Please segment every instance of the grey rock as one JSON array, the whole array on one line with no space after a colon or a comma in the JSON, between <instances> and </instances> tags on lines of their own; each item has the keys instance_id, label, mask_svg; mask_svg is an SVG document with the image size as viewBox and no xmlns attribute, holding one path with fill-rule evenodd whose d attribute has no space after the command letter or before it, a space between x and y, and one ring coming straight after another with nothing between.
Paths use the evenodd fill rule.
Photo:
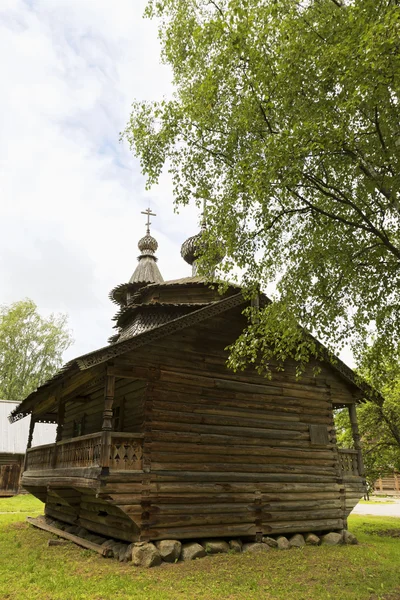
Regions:
<instances>
[{"instance_id":1,"label":"grey rock","mask_svg":"<svg viewBox=\"0 0 400 600\"><path fill-rule=\"evenodd\" d=\"M306 535L305 541L306 545L312 545L316 546L320 544L321 541L319 537L316 535L312 533L310 533Z\"/></svg>"},{"instance_id":2,"label":"grey rock","mask_svg":"<svg viewBox=\"0 0 400 600\"><path fill-rule=\"evenodd\" d=\"M135 545L135 543L131 543L126 547L124 560L125 562L129 562L132 561L132 551Z\"/></svg>"},{"instance_id":3,"label":"grey rock","mask_svg":"<svg viewBox=\"0 0 400 600\"><path fill-rule=\"evenodd\" d=\"M116 540L112 539L107 539L106 541L102 543L102 546L106 548L109 548L116 543L117 543Z\"/></svg>"},{"instance_id":4,"label":"grey rock","mask_svg":"<svg viewBox=\"0 0 400 600\"><path fill-rule=\"evenodd\" d=\"M206 556L206 553L203 547L199 544L195 542L191 542L193 543L182 544L181 559L182 561L192 560Z\"/></svg>"},{"instance_id":5,"label":"grey rock","mask_svg":"<svg viewBox=\"0 0 400 600\"><path fill-rule=\"evenodd\" d=\"M277 539L278 549L282 550L286 550L290 549L291 546L289 540L284 536L279 536Z\"/></svg>"},{"instance_id":6,"label":"grey rock","mask_svg":"<svg viewBox=\"0 0 400 600\"><path fill-rule=\"evenodd\" d=\"M342 543L343 539L342 534L333 532L330 532L322 537L322 544L327 545L337 545Z\"/></svg>"},{"instance_id":7,"label":"grey rock","mask_svg":"<svg viewBox=\"0 0 400 600\"><path fill-rule=\"evenodd\" d=\"M345 544L352 545L356 545L359 543L355 535L346 530L344 530L343 535L343 543Z\"/></svg>"},{"instance_id":8,"label":"grey rock","mask_svg":"<svg viewBox=\"0 0 400 600\"><path fill-rule=\"evenodd\" d=\"M162 540L155 543L158 550L163 561L173 563L179 559L181 552L182 545L180 541L176 540Z\"/></svg>"},{"instance_id":9,"label":"grey rock","mask_svg":"<svg viewBox=\"0 0 400 600\"><path fill-rule=\"evenodd\" d=\"M75 526L71 525L69 525L69 526L65 528L65 531L74 535L76 535L79 528Z\"/></svg>"},{"instance_id":10,"label":"grey rock","mask_svg":"<svg viewBox=\"0 0 400 600\"><path fill-rule=\"evenodd\" d=\"M119 555L120 549L125 545L117 541L117 543L116 543L110 547L111 550L113 554L113 557L119 559Z\"/></svg>"},{"instance_id":11,"label":"grey rock","mask_svg":"<svg viewBox=\"0 0 400 600\"><path fill-rule=\"evenodd\" d=\"M208 554L228 553L229 549L229 545L226 541L222 540L214 539L204 540L200 543Z\"/></svg>"},{"instance_id":12,"label":"grey rock","mask_svg":"<svg viewBox=\"0 0 400 600\"><path fill-rule=\"evenodd\" d=\"M91 537L94 544L95 543L99 545L102 545L104 543L105 539L103 536L95 535Z\"/></svg>"},{"instance_id":13,"label":"grey rock","mask_svg":"<svg viewBox=\"0 0 400 600\"><path fill-rule=\"evenodd\" d=\"M295 547L300 548L304 546L305 545L305 541L303 535L299 534L296 534L290 538L289 542L291 546L291 547Z\"/></svg>"},{"instance_id":14,"label":"grey rock","mask_svg":"<svg viewBox=\"0 0 400 600\"><path fill-rule=\"evenodd\" d=\"M243 552L253 552L251 553L267 552L271 549L270 548L267 544L255 542L256 543L249 543L243 544Z\"/></svg>"},{"instance_id":15,"label":"grey rock","mask_svg":"<svg viewBox=\"0 0 400 600\"><path fill-rule=\"evenodd\" d=\"M242 544L241 540L237 540L235 539L229 541L229 547L231 552L240 553L242 550Z\"/></svg>"},{"instance_id":16,"label":"grey rock","mask_svg":"<svg viewBox=\"0 0 400 600\"><path fill-rule=\"evenodd\" d=\"M88 530L82 527L79 527L77 534L79 537L86 538L89 532L88 531Z\"/></svg>"},{"instance_id":17,"label":"grey rock","mask_svg":"<svg viewBox=\"0 0 400 600\"><path fill-rule=\"evenodd\" d=\"M155 546L151 543L144 543L139 545L135 544L132 550L132 565L139 566L148 568L160 565L161 563L161 557L159 552Z\"/></svg>"},{"instance_id":18,"label":"grey rock","mask_svg":"<svg viewBox=\"0 0 400 600\"><path fill-rule=\"evenodd\" d=\"M278 546L277 540L268 536L264 536L262 539L262 542L273 548L277 548Z\"/></svg>"},{"instance_id":19,"label":"grey rock","mask_svg":"<svg viewBox=\"0 0 400 600\"><path fill-rule=\"evenodd\" d=\"M119 562L123 562L127 561L126 555L127 547L128 549L128 544L123 544L119 551L118 558Z\"/></svg>"}]
</instances>

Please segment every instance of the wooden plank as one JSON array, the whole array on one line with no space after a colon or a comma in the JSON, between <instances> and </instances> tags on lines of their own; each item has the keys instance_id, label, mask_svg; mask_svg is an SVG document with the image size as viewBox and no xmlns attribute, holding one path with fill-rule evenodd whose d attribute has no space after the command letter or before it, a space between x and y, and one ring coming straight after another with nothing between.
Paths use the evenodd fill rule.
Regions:
<instances>
[{"instance_id":1,"label":"wooden plank","mask_svg":"<svg viewBox=\"0 0 400 600\"><path fill-rule=\"evenodd\" d=\"M43 521L38 521L31 517L27 517L27 521L33 526L43 530L47 531L65 539L69 540L82 547L95 551L105 557L108 557L112 555L111 550L102 546L89 541L64 531L53 526L49 525Z\"/></svg>"}]
</instances>

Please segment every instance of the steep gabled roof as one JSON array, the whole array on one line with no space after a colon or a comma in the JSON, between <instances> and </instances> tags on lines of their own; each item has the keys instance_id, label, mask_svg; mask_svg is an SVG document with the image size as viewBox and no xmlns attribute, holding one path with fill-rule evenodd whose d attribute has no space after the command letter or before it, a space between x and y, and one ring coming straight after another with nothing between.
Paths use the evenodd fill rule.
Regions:
<instances>
[{"instance_id":1,"label":"steep gabled roof","mask_svg":"<svg viewBox=\"0 0 400 600\"><path fill-rule=\"evenodd\" d=\"M238 307L248 302L243 296L241 290L235 286L230 288L228 296L201 306L195 306L188 314L170 313L166 322L151 323L140 327L133 327L131 334L120 338L114 343L76 358L68 363L55 376L26 398L10 415L10 421L16 421L31 412L38 394L43 392L47 388L59 384L66 377L87 369L93 368L117 357L125 353L154 342L176 332L197 324L231 309ZM327 349L316 340L323 359L327 362L349 383L357 387L362 391L371 392L370 385L364 384L348 366L336 357L333 363ZM139 291L134 299L138 302L146 297L146 291L147 287L178 285L199 285L205 287L205 281L200 278L186 278L182 280L176 280L162 284L152 284ZM268 298L263 296L264 302L269 302ZM148 311L148 304L143 311ZM132 308L134 313L136 308Z\"/></svg>"}]
</instances>

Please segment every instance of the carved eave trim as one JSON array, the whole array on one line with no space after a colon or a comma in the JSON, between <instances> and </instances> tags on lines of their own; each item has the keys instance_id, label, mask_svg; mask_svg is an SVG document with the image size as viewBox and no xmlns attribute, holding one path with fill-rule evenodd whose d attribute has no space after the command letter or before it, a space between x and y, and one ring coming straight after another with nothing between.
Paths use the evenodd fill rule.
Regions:
<instances>
[{"instance_id":1,"label":"carved eave trim","mask_svg":"<svg viewBox=\"0 0 400 600\"><path fill-rule=\"evenodd\" d=\"M194 311L188 315L182 316L156 328L138 335L131 339L116 343L112 346L108 346L99 350L76 359L77 364L81 370L87 369L104 362L119 355L155 341L190 326L195 325L207 319L245 303L242 293L239 293L215 303L211 305Z\"/></svg>"}]
</instances>

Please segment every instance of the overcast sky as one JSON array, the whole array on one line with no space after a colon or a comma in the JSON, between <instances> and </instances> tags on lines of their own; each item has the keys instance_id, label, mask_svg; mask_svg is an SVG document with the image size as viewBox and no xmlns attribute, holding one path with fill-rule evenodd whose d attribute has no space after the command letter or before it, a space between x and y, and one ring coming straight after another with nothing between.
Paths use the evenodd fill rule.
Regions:
<instances>
[{"instance_id":1,"label":"overcast sky","mask_svg":"<svg viewBox=\"0 0 400 600\"><path fill-rule=\"evenodd\" d=\"M155 23L142 18L146 0L0 0L0 74L2 85L0 100L0 304L7 304L29 297L37 304L41 313L67 312L75 343L64 356L67 360L105 345L113 332L111 319L117 307L108 300L108 293L115 285L128 281L137 263L137 242L145 232L145 217L139 213L149 206L158 214L153 220L152 232L159 242L159 267L165 280L190 275L190 269L180 257L180 243L198 231L198 214L194 207L182 209L179 215L174 214L171 184L166 174L157 188L147 192L139 163L118 137L128 121L132 99L159 99L172 93L169 68L160 64L160 51ZM352 365L351 352L347 351L340 356Z\"/></svg>"},{"instance_id":2,"label":"overcast sky","mask_svg":"<svg viewBox=\"0 0 400 600\"><path fill-rule=\"evenodd\" d=\"M0 0L0 70L2 85L0 97L0 305L29 297L37 304L41 313L67 312L75 342L66 355L66 360L104 345L113 332L111 319L117 308L108 300L108 293L117 284L128 281L137 263L137 241L145 232L145 217L139 213L149 206L158 214L153 220L152 232L159 242L159 267L165 280L190 275L190 269L180 257L180 244L190 235L196 233L198 220L196 208L182 209L179 215L174 214L171 186L167 175L158 187L146 193L139 163L118 137L128 121L132 99L158 99L171 93L171 77L168 68L160 64L156 25L142 18L146 1L138 0Z\"/></svg>"}]
</instances>

